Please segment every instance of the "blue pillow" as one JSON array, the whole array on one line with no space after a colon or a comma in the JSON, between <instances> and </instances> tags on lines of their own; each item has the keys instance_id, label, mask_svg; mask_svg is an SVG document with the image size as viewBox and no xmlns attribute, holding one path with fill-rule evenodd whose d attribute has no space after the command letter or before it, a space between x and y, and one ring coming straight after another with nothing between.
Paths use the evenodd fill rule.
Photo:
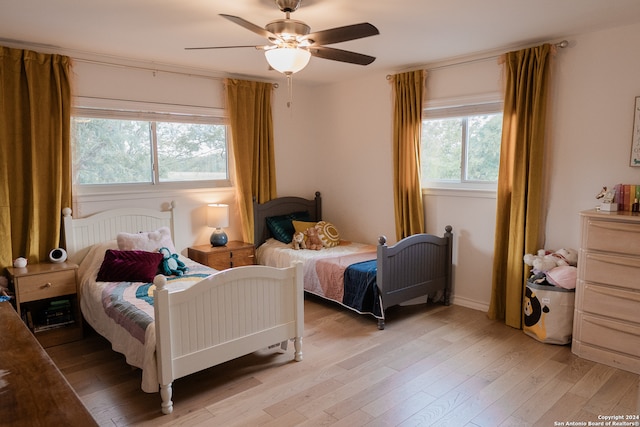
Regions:
<instances>
[{"instance_id":1,"label":"blue pillow","mask_svg":"<svg viewBox=\"0 0 640 427\"><path fill-rule=\"evenodd\" d=\"M274 238L284 243L288 244L292 242L293 235L295 231L292 221L294 220L301 221L310 221L311 219L308 211L301 211L283 215L267 217L266 220L266 224Z\"/></svg>"}]
</instances>

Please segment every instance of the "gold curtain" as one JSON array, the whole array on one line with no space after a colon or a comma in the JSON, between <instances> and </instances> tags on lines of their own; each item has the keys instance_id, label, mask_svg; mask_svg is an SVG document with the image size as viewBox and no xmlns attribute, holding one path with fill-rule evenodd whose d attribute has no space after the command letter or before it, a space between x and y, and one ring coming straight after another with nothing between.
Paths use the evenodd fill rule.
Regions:
<instances>
[{"instance_id":1,"label":"gold curtain","mask_svg":"<svg viewBox=\"0 0 640 427\"><path fill-rule=\"evenodd\" d=\"M420 162L422 119L422 105L426 74L423 70L393 75L394 99L393 148L394 176L394 200L396 231L396 236L398 240L411 235L425 232L424 210L423 205L420 178Z\"/></svg>"},{"instance_id":2,"label":"gold curtain","mask_svg":"<svg viewBox=\"0 0 640 427\"><path fill-rule=\"evenodd\" d=\"M13 49L0 46L0 241L0 266L9 266L14 258L22 256L32 263L47 259L50 250L60 246L61 209L71 205L70 113L71 107L70 72L71 62L67 56L43 54L26 50Z\"/></svg>"},{"instance_id":3,"label":"gold curtain","mask_svg":"<svg viewBox=\"0 0 640 427\"><path fill-rule=\"evenodd\" d=\"M254 239L253 208L253 200L263 203L276 197L276 181L274 151L274 142L271 103L271 97L273 85L268 83L230 79L226 79L226 102L229 115L235 162L236 187L237 201L241 219L243 240L252 243Z\"/></svg>"},{"instance_id":4,"label":"gold curtain","mask_svg":"<svg viewBox=\"0 0 640 427\"><path fill-rule=\"evenodd\" d=\"M543 241L544 226L543 197L543 165L546 116L552 45L545 45L508 53L504 57L505 89L504 113L497 197L496 234L494 248L492 295L488 314L490 318L505 320L506 324L515 328L522 328L524 290L526 285L526 273L523 259L524 253L535 253Z\"/></svg>"}]
</instances>

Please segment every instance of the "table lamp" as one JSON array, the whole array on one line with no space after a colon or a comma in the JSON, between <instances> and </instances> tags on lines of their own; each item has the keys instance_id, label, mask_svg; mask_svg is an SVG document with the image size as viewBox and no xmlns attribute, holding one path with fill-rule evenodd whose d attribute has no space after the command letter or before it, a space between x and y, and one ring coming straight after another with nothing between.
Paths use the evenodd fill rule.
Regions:
<instances>
[{"instance_id":1,"label":"table lamp","mask_svg":"<svg viewBox=\"0 0 640 427\"><path fill-rule=\"evenodd\" d=\"M212 246L224 246L227 244L228 240L226 233L221 229L224 227L228 227L229 223L229 207L225 204L209 204L207 207L207 225L214 228L210 238L210 242Z\"/></svg>"}]
</instances>

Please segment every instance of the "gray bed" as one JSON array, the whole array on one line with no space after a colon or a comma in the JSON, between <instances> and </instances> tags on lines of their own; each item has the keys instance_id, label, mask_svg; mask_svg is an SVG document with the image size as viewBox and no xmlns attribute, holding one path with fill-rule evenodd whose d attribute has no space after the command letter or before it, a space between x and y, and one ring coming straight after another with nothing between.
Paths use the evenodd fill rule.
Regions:
<instances>
[{"instance_id":1,"label":"gray bed","mask_svg":"<svg viewBox=\"0 0 640 427\"><path fill-rule=\"evenodd\" d=\"M376 289L376 296L371 295L366 298L376 298L380 306L380 313L367 312L378 319L378 329L384 329L385 323L384 311L388 308L419 297L428 296L432 299L436 299L446 306L450 304L452 280L452 246L453 238L451 226L447 226L443 237L427 234L417 234L404 239L389 247L384 236L379 237L376 252L370 257L376 260L369 269L374 274L373 285ZM299 197L281 197L262 204L254 203L254 241L257 249L272 237L270 230L266 224L267 218L285 215L295 212L308 212L309 221L322 221L321 196L317 191L314 199L306 199ZM362 312L345 301L335 301L358 312Z\"/></svg>"}]
</instances>

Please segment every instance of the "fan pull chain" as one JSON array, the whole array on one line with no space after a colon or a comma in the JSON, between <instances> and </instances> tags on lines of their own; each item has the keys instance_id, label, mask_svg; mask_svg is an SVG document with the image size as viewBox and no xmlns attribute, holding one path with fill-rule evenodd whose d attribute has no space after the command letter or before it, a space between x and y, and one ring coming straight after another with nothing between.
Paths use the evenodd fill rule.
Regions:
<instances>
[{"instance_id":1,"label":"fan pull chain","mask_svg":"<svg viewBox=\"0 0 640 427\"><path fill-rule=\"evenodd\" d=\"M288 73L287 76L287 82L288 98L287 107L290 108L292 103L293 94L292 73Z\"/></svg>"}]
</instances>

